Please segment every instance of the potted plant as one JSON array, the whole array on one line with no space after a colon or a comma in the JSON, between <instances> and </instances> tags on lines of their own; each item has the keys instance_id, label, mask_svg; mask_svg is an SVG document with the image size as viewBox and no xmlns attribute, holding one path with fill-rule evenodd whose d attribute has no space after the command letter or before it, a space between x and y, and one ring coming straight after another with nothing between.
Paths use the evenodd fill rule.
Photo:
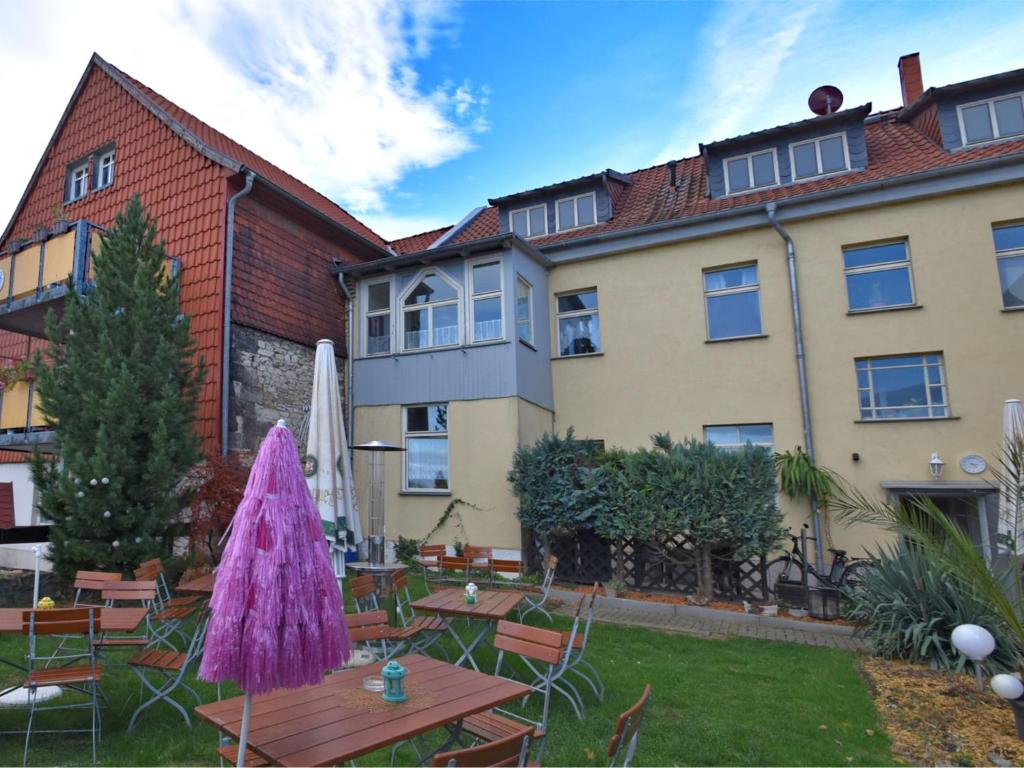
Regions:
<instances>
[{"instance_id":1,"label":"potted plant","mask_svg":"<svg viewBox=\"0 0 1024 768\"><path fill-rule=\"evenodd\" d=\"M53 219L53 223L51 230L54 235L58 235L66 233L71 227L71 222L65 216L65 212L63 206L59 205L54 205L51 209L51 215Z\"/></svg>"}]
</instances>

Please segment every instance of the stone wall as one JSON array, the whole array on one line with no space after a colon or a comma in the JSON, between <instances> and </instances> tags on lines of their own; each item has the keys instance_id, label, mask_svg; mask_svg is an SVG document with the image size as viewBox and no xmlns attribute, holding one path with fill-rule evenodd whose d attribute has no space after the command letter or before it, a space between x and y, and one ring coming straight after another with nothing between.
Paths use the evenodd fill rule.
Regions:
<instances>
[{"instance_id":1,"label":"stone wall","mask_svg":"<svg viewBox=\"0 0 1024 768\"><path fill-rule=\"evenodd\" d=\"M34 585L34 572L26 570L14 570L0 569L0 607L25 607L32 604ZM63 581L53 573L42 573L40 577L40 597L48 596L56 600L64 599L71 595L71 591Z\"/></svg>"},{"instance_id":2,"label":"stone wall","mask_svg":"<svg viewBox=\"0 0 1024 768\"><path fill-rule=\"evenodd\" d=\"M231 375L231 394L228 435L230 450L255 450L266 433L282 417L297 437L304 420L312 391L315 349L247 327L232 324ZM344 396L344 358L336 358L340 385Z\"/></svg>"}]
</instances>

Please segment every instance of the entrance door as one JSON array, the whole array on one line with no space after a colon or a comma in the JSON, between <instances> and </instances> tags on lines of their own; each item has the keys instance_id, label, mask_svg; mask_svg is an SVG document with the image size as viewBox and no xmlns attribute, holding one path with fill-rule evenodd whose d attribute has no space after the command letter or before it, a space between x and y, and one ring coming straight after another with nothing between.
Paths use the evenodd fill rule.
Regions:
<instances>
[{"instance_id":1,"label":"entrance door","mask_svg":"<svg viewBox=\"0 0 1024 768\"><path fill-rule=\"evenodd\" d=\"M929 495L929 499L965 532L990 564L996 552L995 547L998 517L996 495L992 493L962 496L944 495Z\"/></svg>"}]
</instances>

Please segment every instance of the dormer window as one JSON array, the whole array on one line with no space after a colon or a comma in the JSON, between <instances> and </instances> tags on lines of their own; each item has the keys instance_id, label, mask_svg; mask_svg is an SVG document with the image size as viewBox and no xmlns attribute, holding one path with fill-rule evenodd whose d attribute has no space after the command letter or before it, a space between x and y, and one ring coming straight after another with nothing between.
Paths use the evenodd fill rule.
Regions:
<instances>
[{"instance_id":1,"label":"dormer window","mask_svg":"<svg viewBox=\"0 0 1024 768\"><path fill-rule=\"evenodd\" d=\"M436 347L454 346L459 344L459 287L439 270L429 270L419 275L409 290L402 297L402 331L401 335L404 351Z\"/></svg>"},{"instance_id":2,"label":"dormer window","mask_svg":"<svg viewBox=\"0 0 1024 768\"><path fill-rule=\"evenodd\" d=\"M791 154L794 180L801 180L849 170L849 156L845 133L841 133L797 143L791 144Z\"/></svg>"},{"instance_id":3,"label":"dormer window","mask_svg":"<svg viewBox=\"0 0 1024 768\"><path fill-rule=\"evenodd\" d=\"M1014 94L980 102L958 106L958 113L963 145L976 144L1013 136L1024 135L1024 94Z\"/></svg>"},{"instance_id":4,"label":"dormer window","mask_svg":"<svg viewBox=\"0 0 1024 768\"><path fill-rule=\"evenodd\" d=\"M521 237L528 238L547 234L547 210L545 204L510 211L510 230Z\"/></svg>"},{"instance_id":5,"label":"dormer window","mask_svg":"<svg viewBox=\"0 0 1024 768\"><path fill-rule=\"evenodd\" d=\"M87 194L89 186L89 160L87 159L79 163L70 167L67 173L67 202L72 202L81 199Z\"/></svg>"},{"instance_id":6,"label":"dormer window","mask_svg":"<svg viewBox=\"0 0 1024 768\"><path fill-rule=\"evenodd\" d=\"M593 225L596 221L596 197L594 193L585 194L559 200L556 204L556 231L561 231Z\"/></svg>"},{"instance_id":7,"label":"dormer window","mask_svg":"<svg viewBox=\"0 0 1024 768\"><path fill-rule=\"evenodd\" d=\"M777 160L774 148L766 151L756 152L724 160L727 195L775 185L778 183Z\"/></svg>"}]
</instances>

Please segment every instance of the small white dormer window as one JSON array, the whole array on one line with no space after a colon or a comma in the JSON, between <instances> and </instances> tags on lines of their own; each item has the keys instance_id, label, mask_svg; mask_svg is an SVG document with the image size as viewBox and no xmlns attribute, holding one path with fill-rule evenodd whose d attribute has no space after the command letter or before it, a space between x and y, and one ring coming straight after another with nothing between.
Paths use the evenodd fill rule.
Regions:
<instances>
[{"instance_id":1,"label":"small white dormer window","mask_svg":"<svg viewBox=\"0 0 1024 768\"><path fill-rule=\"evenodd\" d=\"M963 146L972 145L1009 137L1024 135L1024 94L1013 94L971 104L959 105L958 111Z\"/></svg>"},{"instance_id":2,"label":"small white dormer window","mask_svg":"<svg viewBox=\"0 0 1024 768\"><path fill-rule=\"evenodd\" d=\"M764 151L756 152L724 160L726 188L727 194L732 194L772 186L778 184L777 158L774 148Z\"/></svg>"},{"instance_id":3,"label":"small white dormer window","mask_svg":"<svg viewBox=\"0 0 1024 768\"><path fill-rule=\"evenodd\" d=\"M547 235L547 211L545 203L511 211L509 215L510 221L510 230L517 235L526 238Z\"/></svg>"},{"instance_id":4,"label":"small white dormer window","mask_svg":"<svg viewBox=\"0 0 1024 768\"><path fill-rule=\"evenodd\" d=\"M96 162L96 181L95 188L98 190L111 186L114 180L115 160L115 151L112 149L100 155Z\"/></svg>"},{"instance_id":5,"label":"small white dormer window","mask_svg":"<svg viewBox=\"0 0 1024 768\"><path fill-rule=\"evenodd\" d=\"M596 196L593 192L559 200L556 204L556 231L561 231L593 225L596 221Z\"/></svg>"},{"instance_id":6,"label":"small white dormer window","mask_svg":"<svg viewBox=\"0 0 1024 768\"><path fill-rule=\"evenodd\" d=\"M845 132L792 144L790 148L794 180L801 180L846 171L850 166Z\"/></svg>"},{"instance_id":7,"label":"small white dormer window","mask_svg":"<svg viewBox=\"0 0 1024 768\"><path fill-rule=\"evenodd\" d=\"M78 200L82 198L87 194L89 185L89 160L87 159L69 168L68 172L67 201L70 202Z\"/></svg>"}]
</instances>

